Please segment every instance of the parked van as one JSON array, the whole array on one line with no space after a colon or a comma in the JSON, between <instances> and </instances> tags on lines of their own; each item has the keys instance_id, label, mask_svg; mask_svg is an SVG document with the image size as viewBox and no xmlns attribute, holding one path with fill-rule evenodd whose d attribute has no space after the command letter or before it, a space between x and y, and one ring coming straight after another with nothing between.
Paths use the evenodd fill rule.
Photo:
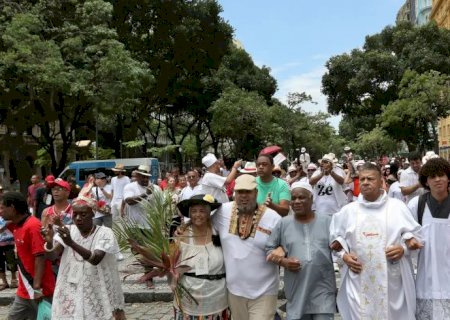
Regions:
<instances>
[{"instance_id":1,"label":"parked van","mask_svg":"<svg viewBox=\"0 0 450 320\"><path fill-rule=\"evenodd\" d=\"M138 168L139 165L146 165L150 166L152 175L150 178L151 182L156 184L157 180L160 176L160 168L158 159L154 158L130 158L126 159L116 159L98 160L76 161L69 164L58 177L67 180L68 176L73 175L76 179L76 181L79 186L83 186L88 175L97 173L98 172L103 172L107 175L114 176L112 169L118 164L123 164L127 175L130 176L132 171Z\"/></svg>"}]
</instances>

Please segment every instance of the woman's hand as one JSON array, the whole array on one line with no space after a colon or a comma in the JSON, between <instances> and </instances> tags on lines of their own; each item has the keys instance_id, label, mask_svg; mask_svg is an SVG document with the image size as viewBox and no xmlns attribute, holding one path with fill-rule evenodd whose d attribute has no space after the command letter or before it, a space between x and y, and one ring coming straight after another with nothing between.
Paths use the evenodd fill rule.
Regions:
<instances>
[{"instance_id":1,"label":"woman's hand","mask_svg":"<svg viewBox=\"0 0 450 320\"><path fill-rule=\"evenodd\" d=\"M49 243L53 244L54 233L53 226L50 222L47 226L47 228L43 227L41 229L41 234L43 235L44 239L47 243Z\"/></svg>"},{"instance_id":2,"label":"woman's hand","mask_svg":"<svg viewBox=\"0 0 450 320\"><path fill-rule=\"evenodd\" d=\"M67 246L71 246L73 244L73 240L71 238L70 233L70 229L65 226L62 226L57 229L58 234L59 234L63 241Z\"/></svg>"}]
</instances>

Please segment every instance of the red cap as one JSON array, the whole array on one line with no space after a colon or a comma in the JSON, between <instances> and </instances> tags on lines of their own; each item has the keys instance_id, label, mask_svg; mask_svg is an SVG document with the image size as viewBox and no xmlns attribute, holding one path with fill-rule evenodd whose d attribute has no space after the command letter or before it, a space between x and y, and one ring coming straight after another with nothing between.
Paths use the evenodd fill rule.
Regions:
<instances>
[{"instance_id":1,"label":"red cap","mask_svg":"<svg viewBox=\"0 0 450 320\"><path fill-rule=\"evenodd\" d=\"M70 192L71 190L71 188L68 182L62 179L58 178L59 179L54 180L53 185L53 187L58 186L59 186L66 189L66 190Z\"/></svg>"},{"instance_id":2,"label":"red cap","mask_svg":"<svg viewBox=\"0 0 450 320\"><path fill-rule=\"evenodd\" d=\"M55 181L55 177L53 175L49 175L45 178L45 182L49 183L53 183Z\"/></svg>"}]
</instances>

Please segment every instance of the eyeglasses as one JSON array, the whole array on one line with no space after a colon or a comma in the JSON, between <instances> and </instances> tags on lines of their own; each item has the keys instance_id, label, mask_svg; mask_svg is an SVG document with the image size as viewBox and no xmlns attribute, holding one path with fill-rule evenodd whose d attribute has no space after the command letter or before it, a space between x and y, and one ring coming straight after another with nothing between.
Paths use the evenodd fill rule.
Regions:
<instances>
[{"instance_id":1,"label":"eyeglasses","mask_svg":"<svg viewBox=\"0 0 450 320\"><path fill-rule=\"evenodd\" d=\"M309 169L306 171L311 172L313 172L317 170L315 169Z\"/></svg>"},{"instance_id":2,"label":"eyeglasses","mask_svg":"<svg viewBox=\"0 0 450 320\"><path fill-rule=\"evenodd\" d=\"M67 190L65 188L61 187L53 187L52 190L57 191L62 191Z\"/></svg>"}]
</instances>

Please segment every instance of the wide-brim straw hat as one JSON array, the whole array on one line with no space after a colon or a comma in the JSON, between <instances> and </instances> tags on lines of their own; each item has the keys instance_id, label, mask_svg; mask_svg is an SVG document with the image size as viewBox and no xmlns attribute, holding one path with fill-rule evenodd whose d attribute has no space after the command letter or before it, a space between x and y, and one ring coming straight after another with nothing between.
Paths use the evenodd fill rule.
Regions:
<instances>
[{"instance_id":1,"label":"wide-brim straw hat","mask_svg":"<svg viewBox=\"0 0 450 320\"><path fill-rule=\"evenodd\" d=\"M136 170L135 169L136 173L141 175L148 176L148 177L152 176L150 172L150 166L146 165L140 165Z\"/></svg>"},{"instance_id":2,"label":"wide-brim straw hat","mask_svg":"<svg viewBox=\"0 0 450 320\"><path fill-rule=\"evenodd\" d=\"M124 167L124 164L118 163L120 164L118 164L113 168L110 170L117 172L124 172L126 171Z\"/></svg>"},{"instance_id":3,"label":"wide-brim straw hat","mask_svg":"<svg viewBox=\"0 0 450 320\"><path fill-rule=\"evenodd\" d=\"M210 206L211 210L211 213L222 205L221 203L217 202L217 201L212 195L208 194L198 194L200 195L195 195L193 196L189 199L184 200L178 203L177 206L180 211L185 217L189 217L189 208L194 205L206 205Z\"/></svg>"}]
</instances>

